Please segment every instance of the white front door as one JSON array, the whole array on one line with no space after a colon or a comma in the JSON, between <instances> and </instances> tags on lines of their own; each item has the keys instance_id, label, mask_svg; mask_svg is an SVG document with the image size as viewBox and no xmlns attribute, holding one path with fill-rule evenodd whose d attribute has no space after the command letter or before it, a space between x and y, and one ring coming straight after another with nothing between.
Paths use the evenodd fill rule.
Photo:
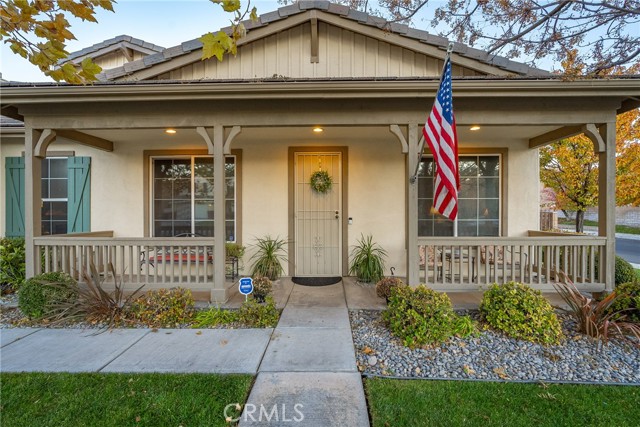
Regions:
<instances>
[{"instance_id":1,"label":"white front door","mask_svg":"<svg viewBox=\"0 0 640 427\"><path fill-rule=\"evenodd\" d=\"M342 199L341 152L297 152L294 157L295 187L294 191L295 221L295 276L341 276L342 246L342 208L341 203ZM331 188L324 193L314 190L311 185L310 180L313 173L320 170L328 172L332 182Z\"/></svg>"}]
</instances>

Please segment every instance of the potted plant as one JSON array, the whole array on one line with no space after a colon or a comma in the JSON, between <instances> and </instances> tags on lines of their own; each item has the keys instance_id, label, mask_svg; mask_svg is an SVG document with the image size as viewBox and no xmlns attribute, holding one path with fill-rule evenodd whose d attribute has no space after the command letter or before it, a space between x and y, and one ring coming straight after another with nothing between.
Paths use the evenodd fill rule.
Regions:
<instances>
[{"instance_id":1,"label":"potted plant","mask_svg":"<svg viewBox=\"0 0 640 427\"><path fill-rule=\"evenodd\" d=\"M287 242L279 237L273 238L268 235L263 238L256 238L256 245L257 250L251 258L253 262L251 273L252 276L260 275L265 276L271 280L275 280L285 271L280 263L287 260L284 254L284 248Z\"/></svg>"},{"instance_id":2,"label":"potted plant","mask_svg":"<svg viewBox=\"0 0 640 427\"><path fill-rule=\"evenodd\" d=\"M365 238L362 234L360 239L357 241L357 245L352 249L351 256L352 260L350 265L349 274L355 274L359 281L369 283L378 281L383 278L385 266L384 261L387 255L385 250L373 241L373 236L369 235Z\"/></svg>"}]
</instances>

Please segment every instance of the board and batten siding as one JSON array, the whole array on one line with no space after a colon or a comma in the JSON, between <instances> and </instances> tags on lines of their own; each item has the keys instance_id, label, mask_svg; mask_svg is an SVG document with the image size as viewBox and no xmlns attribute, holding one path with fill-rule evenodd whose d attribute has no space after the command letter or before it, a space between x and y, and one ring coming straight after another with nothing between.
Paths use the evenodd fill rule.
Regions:
<instances>
[{"instance_id":1,"label":"board and batten siding","mask_svg":"<svg viewBox=\"0 0 640 427\"><path fill-rule=\"evenodd\" d=\"M339 77L350 78L373 77L436 77L441 74L443 61L414 51L325 23L319 21L319 63L311 63L311 28L309 22L239 47L237 57L228 56L220 63L215 57L204 61L198 61L158 76L157 79L186 80L209 79L299 78L320 78ZM458 76L474 76L483 74L476 71L453 65L452 73Z\"/></svg>"},{"instance_id":2,"label":"board and batten siding","mask_svg":"<svg viewBox=\"0 0 640 427\"><path fill-rule=\"evenodd\" d=\"M128 62L126 58L122 52L116 52L118 51L106 54L94 59L94 63L95 63L105 70L114 68L122 66ZM143 59L146 55L142 53L137 51L133 51L133 61Z\"/></svg>"}]
</instances>

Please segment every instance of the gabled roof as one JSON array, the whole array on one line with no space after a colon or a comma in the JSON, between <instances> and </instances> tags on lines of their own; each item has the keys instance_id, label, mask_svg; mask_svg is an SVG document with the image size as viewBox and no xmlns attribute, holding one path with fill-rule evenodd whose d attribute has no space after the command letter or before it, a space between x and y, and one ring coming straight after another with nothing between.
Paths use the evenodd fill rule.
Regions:
<instances>
[{"instance_id":1,"label":"gabled roof","mask_svg":"<svg viewBox=\"0 0 640 427\"><path fill-rule=\"evenodd\" d=\"M70 53L68 57L59 61L59 65L69 62L76 63L80 63L84 58L89 57L94 58L118 51L123 48L127 48L149 55L161 52L166 48L126 35L120 35L75 52Z\"/></svg>"},{"instance_id":2,"label":"gabled roof","mask_svg":"<svg viewBox=\"0 0 640 427\"><path fill-rule=\"evenodd\" d=\"M408 40L420 42L443 51L443 57L449 41L445 38L401 24L389 22L381 18L327 1L300 1L259 16L257 21L244 21L243 23L248 32L264 28L274 23L285 20L292 16L314 10L340 17L357 24L376 28L402 37ZM193 39L138 60L107 70L98 76L102 80L113 80L171 61L176 58L202 49L202 43L197 39ZM458 43L454 43L453 54L461 57L511 73L517 76L547 76L551 73L515 61ZM228 27L220 30L230 33L232 28Z\"/></svg>"}]
</instances>

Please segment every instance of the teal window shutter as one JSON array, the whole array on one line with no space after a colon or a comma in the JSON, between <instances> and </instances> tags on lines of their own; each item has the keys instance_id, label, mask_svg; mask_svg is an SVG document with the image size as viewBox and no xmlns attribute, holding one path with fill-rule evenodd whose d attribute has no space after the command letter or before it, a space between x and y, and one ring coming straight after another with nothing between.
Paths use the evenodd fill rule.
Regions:
<instances>
[{"instance_id":1,"label":"teal window shutter","mask_svg":"<svg viewBox=\"0 0 640 427\"><path fill-rule=\"evenodd\" d=\"M91 231L90 220L90 205L91 201L90 194L90 175L91 157L69 157L68 162L68 233L87 232Z\"/></svg>"},{"instance_id":2,"label":"teal window shutter","mask_svg":"<svg viewBox=\"0 0 640 427\"><path fill-rule=\"evenodd\" d=\"M24 237L25 233L25 162L23 157L8 157L5 159L6 181L6 226L5 233L7 237Z\"/></svg>"}]
</instances>

